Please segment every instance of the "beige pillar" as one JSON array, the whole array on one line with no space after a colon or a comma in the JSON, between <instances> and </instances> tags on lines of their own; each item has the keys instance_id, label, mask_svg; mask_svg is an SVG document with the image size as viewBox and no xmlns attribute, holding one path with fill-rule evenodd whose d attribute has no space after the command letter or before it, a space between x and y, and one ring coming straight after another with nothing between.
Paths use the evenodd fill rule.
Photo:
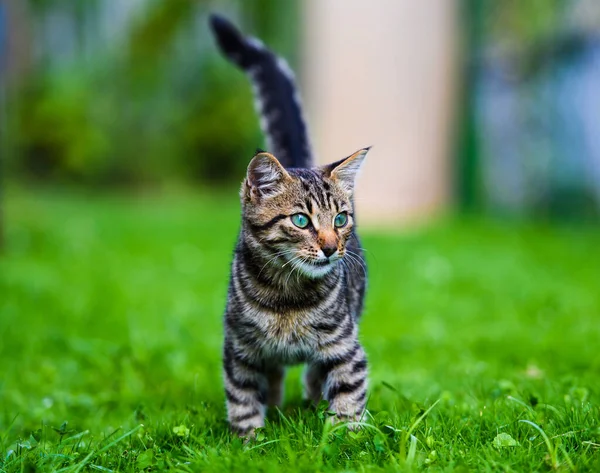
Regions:
<instances>
[{"instance_id":1,"label":"beige pillar","mask_svg":"<svg viewBox=\"0 0 600 473\"><path fill-rule=\"evenodd\" d=\"M301 78L308 117L319 162L329 162L345 157L361 147L373 145L358 183L357 204L361 222L373 225L407 223L428 218L443 211L449 205L451 189L450 154L450 138L455 81L457 1L451 0L303 0L303 46Z\"/></svg>"}]
</instances>

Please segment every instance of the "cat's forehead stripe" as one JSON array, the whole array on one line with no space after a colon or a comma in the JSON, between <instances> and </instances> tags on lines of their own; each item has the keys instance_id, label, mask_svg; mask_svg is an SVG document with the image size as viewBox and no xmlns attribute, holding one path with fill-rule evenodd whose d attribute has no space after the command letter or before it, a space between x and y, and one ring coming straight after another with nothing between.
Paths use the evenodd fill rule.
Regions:
<instances>
[{"instance_id":1,"label":"cat's forehead stripe","mask_svg":"<svg viewBox=\"0 0 600 473\"><path fill-rule=\"evenodd\" d=\"M313 189L310 194L314 201L315 200L321 208L322 207L326 204L325 203L320 195L316 190L317 189Z\"/></svg>"},{"instance_id":2,"label":"cat's forehead stripe","mask_svg":"<svg viewBox=\"0 0 600 473\"><path fill-rule=\"evenodd\" d=\"M330 182L328 182L321 172L316 169L295 169L291 172L299 180L305 194L303 203L301 205L307 214L313 216L318 214L320 210L329 210L335 212L339 212L344 207L343 202L337 198Z\"/></svg>"},{"instance_id":3,"label":"cat's forehead stripe","mask_svg":"<svg viewBox=\"0 0 600 473\"><path fill-rule=\"evenodd\" d=\"M306 208L309 214L312 214L313 212L312 202L310 198L307 198L305 201Z\"/></svg>"}]
</instances>

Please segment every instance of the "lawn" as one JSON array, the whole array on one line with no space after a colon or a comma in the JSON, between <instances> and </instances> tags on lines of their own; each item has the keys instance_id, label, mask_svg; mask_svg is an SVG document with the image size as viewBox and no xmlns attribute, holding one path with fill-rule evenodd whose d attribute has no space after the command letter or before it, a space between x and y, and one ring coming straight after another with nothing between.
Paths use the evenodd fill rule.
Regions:
<instances>
[{"instance_id":1,"label":"lawn","mask_svg":"<svg viewBox=\"0 0 600 473\"><path fill-rule=\"evenodd\" d=\"M239 210L235 193L203 194L179 191L156 195L100 195L70 191L29 191L13 189L6 194L7 246L0 260L0 472L61 470L68 471L164 470L193 471L536 471L559 470L600 471L600 228L588 225L552 226L464 219L446 221L425 229L408 232L362 232L370 266L369 292L360 334L370 361L369 411L359 432L348 432L345 427L330 428L324 407L308 408L301 401L300 368L291 368L286 385L286 403L281 411L270 412L266 428L247 445L227 432L220 366L221 324L232 249L238 226Z\"/></svg>"}]
</instances>

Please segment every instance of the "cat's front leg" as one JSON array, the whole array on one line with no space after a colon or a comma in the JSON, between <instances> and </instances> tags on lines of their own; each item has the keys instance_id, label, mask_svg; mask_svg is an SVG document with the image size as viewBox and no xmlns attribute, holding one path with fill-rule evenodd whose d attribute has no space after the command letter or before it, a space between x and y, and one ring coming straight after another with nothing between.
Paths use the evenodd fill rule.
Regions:
<instances>
[{"instance_id":1,"label":"cat's front leg","mask_svg":"<svg viewBox=\"0 0 600 473\"><path fill-rule=\"evenodd\" d=\"M323 399L323 386L326 378L327 372L323 364L319 363L308 363L304 375L304 398L311 401L316 405Z\"/></svg>"},{"instance_id":2,"label":"cat's front leg","mask_svg":"<svg viewBox=\"0 0 600 473\"><path fill-rule=\"evenodd\" d=\"M323 389L325 399L329 402L329 409L336 414L336 419L342 421L357 421L361 420L366 404L367 382L367 363L364 350L356 339L351 345L342 346L338 352L330 355L329 359L324 361L323 366L327 372Z\"/></svg>"},{"instance_id":3,"label":"cat's front leg","mask_svg":"<svg viewBox=\"0 0 600 473\"><path fill-rule=\"evenodd\" d=\"M266 375L268 383L267 402L266 401L268 407L281 407L283 399L283 383L285 372L283 365L271 365L266 367Z\"/></svg>"},{"instance_id":4,"label":"cat's front leg","mask_svg":"<svg viewBox=\"0 0 600 473\"><path fill-rule=\"evenodd\" d=\"M264 426L265 405L268 382L262 365L250 360L243 352L233 346L227 339L224 348L224 368L225 390L229 424L232 430L239 435L245 437L252 437L255 429Z\"/></svg>"}]
</instances>

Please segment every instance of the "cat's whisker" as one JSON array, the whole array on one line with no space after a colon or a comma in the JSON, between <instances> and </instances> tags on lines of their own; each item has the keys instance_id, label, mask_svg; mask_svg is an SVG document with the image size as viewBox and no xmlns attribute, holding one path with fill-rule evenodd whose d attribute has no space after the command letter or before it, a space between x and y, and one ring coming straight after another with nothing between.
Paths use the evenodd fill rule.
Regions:
<instances>
[{"instance_id":1,"label":"cat's whisker","mask_svg":"<svg viewBox=\"0 0 600 473\"><path fill-rule=\"evenodd\" d=\"M276 259L287 254L291 253L291 250L287 249L279 252L275 253L273 257L268 260L263 266L259 272L257 278L259 278L263 271L267 266L270 263Z\"/></svg>"},{"instance_id":2,"label":"cat's whisker","mask_svg":"<svg viewBox=\"0 0 600 473\"><path fill-rule=\"evenodd\" d=\"M380 264L379 263L378 258L374 251L361 247L355 247L355 248L368 254L373 260L376 265ZM364 256L359 255L359 257L366 265L366 262ZM348 251L356 255L356 253L351 251L352 250L346 250Z\"/></svg>"},{"instance_id":3,"label":"cat's whisker","mask_svg":"<svg viewBox=\"0 0 600 473\"><path fill-rule=\"evenodd\" d=\"M295 269L298 269L298 271L296 274L296 281L299 282L300 276L300 269L302 266L302 264L306 264L307 260L304 256L297 264Z\"/></svg>"},{"instance_id":4,"label":"cat's whisker","mask_svg":"<svg viewBox=\"0 0 600 473\"><path fill-rule=\"evenodd\" d=\"M289 260L281 266L282 270L284 268L291 263L300 258L302 258L302 255L297 255Z\"/></svg>"},{"instance_id":5,"label":"cat's whisker","mask_svg":"<svg viewBox=\"0 0 600 473\"><path fill-rule=\"evenodd\" d=\"M302 263L302 261L300 261L296 260L292 266L284 284L284 286L286 286L292 274L294 273L295 269L299 268ZM303 258L302 255L300 255L296 258Z\"/></svg>"},{"instance_id":6,"label":"cat's whisker","mask_svg":"<svg viewBox=\"0 0 600 473\"><path fill-rule=\"evenodd\" d=\"M367 272L366 268L362 262L354 260L354 264L356 268L357 265L362 271L365 278L367 277Z\"/></svg>"},{"instance_id":7,"label":"cat's whisker","mask_svg":"<svg viewBox=\"0 0 600 473\"><path fill-rule=\"evenodd\" d=\"M366 265L362 260L359 255L349 250L346 250L346 256L348 257L348 261L352 262L355 266L358 265L362 270L365 276L367 276L367 272Z\"/></svg>"},{"instance_id":8,"label":"cat's whisker","mask_svg":"<svg viewBox=\"0 0 600 473\"><path fill-rule=\"evenodd\" d=\"M360 247L355 247L359 250L373 254L373 251L370 250L366 248Z\"/></svg>"},{"instance_id":9,"label":"cat's whisker","mask_svg":"<svg viewBox=\"0 0 600 473\"><path fill-rule=\"evenodd\" d=\"M338 261L343 264L342 265L350 271L352 270L352 268L356 266L354 262L353 261L349 259L344 258Z\"/></svg>"},{"instance_id":10,"label":"cat's whisker","mask_svg":"<svg viewBox=\"0 0 600 473\"><path fill-rule=\"evenodd\" d=\"M378 262L377 257L374 251L368 249L363 247L357 246L357 249L367 253L373 257L378 264ZM353 234L352 237L358 243L359 241L357 236L355 235L357 234Z\"/></svg>"},{"instance_id":11,"label":"cat's whisker","mask_svg":"<svg viewBox=\"0 0 600 473\"><path fill-rule=\"evenodd\" d=\"M347 248L346 251L346 252L358 257L362 258L362 255L361 254L351 250Z\"/></svg>"},{"instance_id":12,"label":"cat's whisker","mask_svg":"<svg viewBox=\"0 0 600 473\"><path fill-rule=\"evenodd\" d=\"M356 265L356 264L350 260L347 260L343 259L339 262L343 264L341 265L346 268L348 271L352 271L352 268L357 266Z\"/></svg>"},{"instance_id":13,"label":"cat's whisker","mask_svg":"<svg viewBox=\"0 0 600 473\"><path fill-rule=\"evenodd\" d=\"M295 269L299 268L302 263L302 260L303 256L301 255L297 255L297 256L288 261L287 263L282 266L282 269L286 266L291 263L292 264L290 268L289 267L289 272L287 277L284 283L284 286L286 286L295 270Z\"/></svg>"}]
</instances>

